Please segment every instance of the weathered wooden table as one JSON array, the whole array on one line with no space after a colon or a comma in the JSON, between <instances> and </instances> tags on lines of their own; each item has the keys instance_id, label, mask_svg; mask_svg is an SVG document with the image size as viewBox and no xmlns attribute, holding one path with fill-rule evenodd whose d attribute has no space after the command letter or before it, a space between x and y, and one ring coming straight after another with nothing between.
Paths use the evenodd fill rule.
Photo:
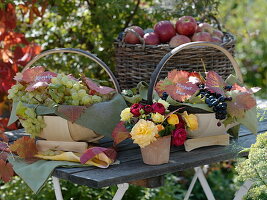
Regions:
<instances>
[{"instance_id":1,"label":"weathered wooden table","mask_svg":"<svg viewBox=\"0 0 267 200\"><path fill-rule=\"evenodd\" d=\"M57 199L63 199L61 193L58 178L68 180L74 183L94 188L100 188L113 185L118 185L118 190L114 198L115 199L121 199L128 187L128 183L144 184L148 187L156 187L163 184L163 175L191 168L195 168L196 172L194 179L199 178L201 184L208 199L214 199L213 195L207 183L202 170L199 166L210 164L230 159L234 159L238 156L245 156L247 153L237 154L241 149L250 147L255 142L256 136L254 135L248 130L241 126L238 140L232 140L230 146L213 146L197 149L190 152L185 152L183 147L175 147L171 148L170 160L168 164L166 164L155 166L150 166L143 163L141 157L140 148L136 145L132 144L131 141L126 141L119 145L118 159L120 163L111 166L107 169L102 169L94 167L70 168L56 168L52 176L55 188ZM267 114L265 113L264 120L259 122L259 126L258 133L262 133L267 131ZM112 140L101 140L99 145L105 147L110 147L112 144ZM267 108L267 101L261 101L260 104ZM24 133L17 134L15 134L13 140L19 135L23 135ZM9 137L12 139L12 132L8 132ZM194 183L190 186L189 191L192 190ZM188 199L190 192L187 196Z\"/></svg>"}]
</instances>

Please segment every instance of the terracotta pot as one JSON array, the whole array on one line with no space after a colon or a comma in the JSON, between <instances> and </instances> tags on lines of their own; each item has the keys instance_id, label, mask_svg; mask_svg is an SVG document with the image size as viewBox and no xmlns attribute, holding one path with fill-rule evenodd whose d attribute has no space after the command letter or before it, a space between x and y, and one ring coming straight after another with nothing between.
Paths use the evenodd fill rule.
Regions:
<instances>
[{"instance_id":1,"label":"terracotta pot","mask_svg":"<svg viewBox=\"0 0 267 200\"><path fill-rule=\"evenodd\" d=\"M238 124L239 123L235 123L228 125L225 127L223 123L219 126L216 124L221 120L216 119L215 117L215 113L207 113L203 114L195 114L197 117L199 126L197 130L193 131L187 130L188 132L188 137L191 138L196 138L210 136L221 135L226 134L227 130L232 127Z\"/></svg>"},{"instance_id":2,"label":"terracotta pot","mask_svg":"<svg viewBox=\"0 0 267 200\"><path fill-rule=\"evenodd\" d=\"M55 141L74 142L79 141L92 142L96 142L100 139L104 137L96 133L92 130L79 125L71 122L60 117L56 116L44 116L44 120L46 124L46 126L42 131L39 136L40 137L50 141Z\"/></svg>"},{"instance_id":3,"label":"terracotta pot","mask_svg":"<svg viewBox=\"0 0 267 200\"><path fill-rule=\"evenodd\" d=\"M143 148L141 148L141 150L143 161L145 164L152 165L158 165L162 164L167 163L169 162L170 148L171 139L171 135L168 136L160 137L154 142L147 146Z\"/></svg>"}]
</instances>

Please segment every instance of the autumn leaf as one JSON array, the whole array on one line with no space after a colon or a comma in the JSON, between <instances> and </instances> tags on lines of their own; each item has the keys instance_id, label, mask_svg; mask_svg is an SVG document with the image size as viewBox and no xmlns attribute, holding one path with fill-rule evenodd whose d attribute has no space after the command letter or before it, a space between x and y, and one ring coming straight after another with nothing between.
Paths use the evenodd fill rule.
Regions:
<instances>
[{"instance_id":1,"label":"autumn leaf","mask_svg":"<svg viewBox=\"0 0 267 200\"><path fill-rule=\"evenodd\" d=\"M73 123L78 119L85 110L87 108L84 106L80 106L64 105L59 105L58 109L57 111L59 115L64 115L67 119Z\"/></svg>"},{"instance_id":2,"label":"autumn leaf","mask_svg":"<svg viewBox=\"0 0 267 200\"><path fill-rule=\"evenodd\" d=\"M42 73L41 74L36 76L34 82L27 86L26 91L34 91L35 89L47 87L51 81L52 78L57 76L57 73L52 72L48 71Z\"/></svg>"},{"instance_id":3,"label":"autumn leaf","mask_svg":"<svg viewBox=\"0 0 267 200\"><path fill-rule=\"evenodd\" d=\"M42 66L38 66L36 67L30 68L26 70L22 73L23 77L22 76L22 81L27 83L34 82L36 77L37 76L41 74L45 71L45 68Z\"/></svg>"},{"instance_id":4,"label":"autumn leaf","mask_svg":"<svg viewBox=\"0 0 267 200\"><path fill-rule=\"evenodd\" d=\"M87 87L91 90L93 90L99 93L104 95L112 92L115 91L113 88L108 87L104 86L100 86L94 82L90 79L86 77L83 77L82 80L86 83Z\"/></svg>"},{"instance_id":5,"label":"autumn leaf","mask_svg":"<svg viewBox=\"0 0 267 200\"><path fill-rule=\"evenodd\" d=\"M29 84L25 90L29 92L36 90L34 89L42 88L43 86L43 88L48 86L49 84L45 82L33 82L35 83L31 83L30 86Z\"/></svg>"},{"instance_id":6,"label":"autumn leaf","mask_svg":"<svg viewBox=\"0 0 267 200\"><path fill-rule=\"evenodd\" d=\"M188 81L189 76L189 72L185 71L181 71L181 70L179 71L176 69L168 73L168 78L171 82L176 83L184 83Z\"/></svg>"},{"instance_id":7,"label":"autumn leaf","mask_svg":"<svg viewBox=\"0 0 267 200\"><path fill-rule=\"evenodd\" d=\"M0 59L4 61L3 62L7 63L10 62L11 58L12 60L13 55L12 51L8 50L10 49L5 48L4 49L0 49Z\"/></svg>"},{"instance_id":8,"label":"autumn leaf","mask_svg":"<svg viewBox=\"0 0 267 200\"><path fill-rule=\"evenodd\" d=\"M262 88L256 87L254 87L249 89L243 86L243 87L239 85L236 83L234 83L231 90L237 90L242 92L246 92L252 94L257 92Z\"/></svg>"},{"instance_id":9,"label":"autumn leaf","mask_svg":"<svg viewBox=\"0 0 267 200\"><path fill-rule=\"evenodd\" d=\"M190 82L195 84L198 83L203 83L201 84L205 83L205 80L202 75L198 72L190 72L189 75L189 79L188 77L189 81Z\"/></svg>"},{"instance_id":10,"label":"autumn leaf","mask_svg":"<svg viewBox=\"0 0 267 200\"><path fill-rule=\"evenodd\" d=\"M224 95L224 89L223 89L226 85L226 84L222 78L217 73L213 71L209 71L206 76L206 87L209 91L214 92L219 94Z\"/></svg>"},{"instance_id":11,"label":"autumn leaf","mask_svg":"<svg viewBox=\"0 0 267 200\"><path fill-rule=\"evenodd\" d=\"M189 82L185 83L177 83L172 85L168 85L166 88L166 92L175 100L183 102L188 99L199 89L197 85Z\"/></svg>"},{"instance_id":12,"label":"autumn leaf","mask_svg":"<svg viewBox=\"0 0 267 200\"><path fill-rule=\"evenodd\" d=\"M16 28L16 18L15 5L11 3L8 3L6 7L6 10L1 12L4 12L2 13L1 14L2 18L1 21L5 23L6 28L11 30Z\"/></svg>"},{"instance_id":13,"label":"autumn leaf","mask_svg":"<svg viewBox=\"0 0 267 200\"><path fill-rule=\"evenodd\" d=\"M0 152L0 160L2 160L6 161L8 157L9 153L5 152Z\"/></svg>"},{"instance_id":14,"label":"autumn leaf","mask_svg":"<svg viewBox=\"0 0 267 200\"><path fill-rule=\"evenodd\" d=\"M14 142L14 143L10 145L10 150L15 153L19 155L18 156L22 158L29 159L33 158L36 153L37 155L37 148L35 143L35 139L27 136L24 136L22 137Z\"/></svg>"},{"instance_id":15,"label":"autumn leaf","mask_svg":"<svg viewBox=\"0 0 267 200\"><path fill-rule=\"evenodd\" d=\"M9 163L5 162L7 161L1 160L0 161L0 179L1 179L5 182L7 182L11 180L11 179L14 175L13 166Z\"/></svg>"},{"instance_id":16,"label":"autumn leaf","mask_svg":"<svg viewBox=\"0 0 267 200\"><path fill-rule=\"evenodd\" d=\"M115 161L117 156L117 152L113 149L111 148L95 147L91 147L93 148L89 148L80 158L80 162L83 164L85 164L87 161L92 159L97 155L101 153L105 153L111 160Z\"/></svg>"},{"instance_id":17,"label":"autumn leaf","mask_svg":"<svg viewBox=\"0 0 267 200\"><path fill-rule=\"evenodd\" d=\"M115 127L112 133L112 136L114 140L114 145L116 145L129 138L130 136L129 132L127 130L124 125L124 121L123 123L122 121L118 123Z\"/></svg>"},{"instance_id":18,"label":"autumn leaf","mask_svg":"<svg viewBox=\"0 0 267 200\"><path fill-rule=\"evenodd\" d=\"M160 96L166 91L166 86L174 84L169 80L167 79L169 78L165 78L164 80L159 81L156 85L155 89Z\"/></svg>"},{"instance_id":19,"label":"autumn leaf","mask_svg":"<svg viewBox=\"0 0 267 200\"><path fill-rule=\"evenodd\" d=\"M0 140L5 141L3 142L8 142L9 139L8 138L4 133L1 133L1 127L0 129ZM4 130L3 129L3 131L4 131Z\"/></svg>"},{"instance_id":20,"label":"autumn leaf","mask_svg":"<svg viewBox=\"0 0 267 200\"><path fill-rule=\"evenodd\" d=\"M232 98L232 101L228 102L227 105L227 111L230 116L233 117L241 118L244 117L245 113L245 111L250 109L256 106L256 101L254 97L249 93L245 92L233 91L228 92Z\"/></svg>"},{"instance_id":21,"label":"autumn leaf","mask_svg":"<svg viewBox=\"0 0 267 200\"><path fill-rule=\"evenodd\" d=\"M4 151L9 152L10 152L8 144L5 142L1 142L0 140L0 152Z\"/></svg>"},{"instance_id":22,"label":"autumn leaf","mask_svg":"<svg viewBox=\"0 0 267 200\"><path fill-rule=\"evenodd\" d=\"M19 46L17 46L14 52L14 60L19 64L23 66L24 66L35 56L41 52L41 47L35 44L31 44L33 45L28 45L22 48Z\"/></svg>"},{"instance_id":23,"label":"autumn leaf","mask_svg":"<svg viewBox=\"0 0 267 200\"><path fill-rule=\"evenodd\" d=\"M20 33L12 32L7 32L3 40L4 44L5 47L9 48L15 45L19 44L23 44L28 45L29 43L26 39L24 34Z\"/></svg>"}]
</instances>

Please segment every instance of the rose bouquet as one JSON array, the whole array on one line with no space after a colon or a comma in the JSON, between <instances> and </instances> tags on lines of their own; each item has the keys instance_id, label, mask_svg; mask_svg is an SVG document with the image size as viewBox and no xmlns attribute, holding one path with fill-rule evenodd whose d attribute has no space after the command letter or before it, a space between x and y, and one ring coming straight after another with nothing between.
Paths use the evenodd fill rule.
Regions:
<instances>
[{"instance_id":1,"label":"rose bouquet","mask_svg":"<svg viewBox=\"0 0 267 200\"><path fill-rule=\"evenodd\" d=\"M183 145L187 137L187 129L194 130L198 130L198 124L196 116L192 114L187 114L186 111L180 114L178 112L179 109L175 111L171 112L168 110L169 106L169 103L161 99L151 105L136 103L129 107L124 109L121 113L121 121L126 130L128 131L130 136L134 143L138 144L141 148L143 159L146 164L160 164L168 162L169 158L170 142L176 146ZM159 160L160 157L164 157L164 160ZM166 146L162 146L162 142L166 144ZM165 156L159 156L162 154L165 154ZM162 141L167 140L167 143ZM150 154L153 152L154 156Z\"/></svg>"}]
</instances>

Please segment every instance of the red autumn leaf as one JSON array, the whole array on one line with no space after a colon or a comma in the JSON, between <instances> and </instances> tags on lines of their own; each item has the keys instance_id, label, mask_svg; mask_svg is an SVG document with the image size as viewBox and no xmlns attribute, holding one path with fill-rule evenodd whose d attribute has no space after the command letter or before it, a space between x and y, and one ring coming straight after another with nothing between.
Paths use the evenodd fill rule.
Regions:
<instances>
[{"instance_id":1,"label":"red autumn leaf","mask_svg":"<svg viewBox=\"0 0 267 200\"><path fill-rule=\"evenodd\" d=\"M239 118L244 116L246 110L248 110L256 106L256 101L251 94L246 92L241 92L243 93L237 94L235 97L234 95L232 101L228 102L227 111L232 117L237 117Z\"/></svg>"},{"instance_id":2,"label":"red autumn leaf","mask_svg":"<svg viewBox=\"0 0 267 200\"><path fill-rule=\"evenodd\" d=\"M2 141L7 142L8 142L9 139L8 138L4 133L1 133L1 126L0 129L0 139L2 139ZM4 130L3 129L3 131L4 131Z\"/></svg>"},{"instance_id":3,"label":"red autumn leaf","mask_svg":"<svg viewBox=\"0 0 267 200\"><path fill-rule=\"evenodd\" d=\"M49 84L45 82L35 82L33 83L32 83L28 86L27 87L25 90L29 92L34 91L36 89L40 88L44 88L48 86Z\"/></svg>"},{"instance_id":4,"label":"red autumn leaf","mask_svg":"<svg viewBox=\"0 0 267 200\"><path fill-rule=\"evenodd\" d=\"M85 110L87 108L84 106L80 106L64 105L59 105L57 112L60 114L63 114L67 119L73 123L78 119Z\"/></svg>"},{"instance_id":5,"label":"red autumn leaf","mask_svg":"<svg viewBox=\"0 0 267 200\"><path fill-rule=\"evenodd\" d=\"M224 95L224 91L223 89L226 85L226 84L222 78L217 73L213 71L209 71L206 76L206 87L209 91L214 92L219 94Z\"/></svg>"},{"instance_id":6,"label":"red autumn leaf","mask_svg":"<svg viewBox=\"0 0 267 200\"><path fill-rule=\"evenodd\" d=\"M45 68L42 66L38 66L36 67L30 68L26 70L22 73L23 77L22 76L22 81L27 83L34 82L36 77L41 74L45 71Z\"/></svg>"},{"instance_id":7,"label":"red autumn leaf","mask_svg":"<svg viewBox=\"0 0 267 200\"><path fill-rule=\"evenodd\" d=\"M171 82L176 83L184 83L188 81L189 76L189 72L185 71L179 71L175 69L168 73L168 78Z\"/></svg>"},{"instance_id":8,"label":"red autumn leaf","mask_svg":"<svg viewBox=\"0 0 267 200\"><path fill-rule=\"evenodd\" d=\"M9 153L5 152L0 152L0 160L2 160L6 161L8 157Z\"/></svg>"},{"instance_id":9,"label":"red autumn leaf","mask_svg":"<svg viewBox=\"0 0 267 200\"><path fill-rule=\"evenodd\" d=\"M86 77L84 77L82 78L85 83L86 83L87 87L91 90L93 90L99 93L104 95L114 91L116 91L112 88L104 86L100 86L94 82L90 79Z\"/></svg>"},{"instance_id":10,"label":"red autumn leaf","mask_svg":"<svg viewBox=\"0 0 267 200\"><path fill-rule=\"evenodd\" d=\"M17 153L19 157L27 159L29 159L33 158L35 154L37 154L38 151L35 143L35 139L27 136L24 136L22 137L14 142L14 143L10 145L10 150L13 152Z\"/></svg>"},{"instance_id":11,"label":"red autumn leaf","mask_svg":"<svg viewBox=\"0 0 267 200\"><path fill-rule=\"evenodd\" d=\"M196 83L205 83L205 80L201 74L197 72L190 72L189 75L189 82Z\"/></svg>"},{"instance_id":12,"label":"red autumn leaf","mask_svg":"<svg viewBox=\"0 0 267 200\"><path fill-rule=\"evenodd\" d=\"M26 39L24 35L24 34L13 32L8 32L5 36L3 41L5 46L5 47L9 48L15 45L19 44L23 44L28 45L29 43Z\"/></svg>"},{"instance_id":13,"label":"red autumn leaf","mask_svg":"<svg viewBox=\"0 0 267 200\"><path fill-rule=\"evenodd\" d=\"M80 81L79 80L75 78L72 74L68 74L67 77L72 80L76 81Z\"/></svg>"},{"instance_id":14,"label":"red autumn leaf","mask_svg":"<svg viewBox=\"0 0 267 200\"><path fill-rule=\"evenodd\" d=\"M183 102L189 98L199 89L198 86L189 82L185 83L177 83L172 85L168 85L166 88L166 92L175 100Z\"/></svg>"},{"instance_id":15,"label":"red autumn leaf","mask_svg":"<svg viewBox=\"0 0 267 200\"><path fill-rule=\"evenodd\" d=\"M237 90L242 92L246 92L252 94L257 92L262 88L256 87L254 87L249 89L245 87L243 87L239 85L236 83L234 83L231 90Z\"/></svg>"},{"instance_id":16,"label":"red autumn leaf","mask_svg":"<svg viewBox=\"0 0 267 200\"><path fill-rule=\"evenodd\" d=\"M125 129L124 122L123 123L122 121L118 123L115 127L112 133L112 136L114 140L114 145L116 145L129 138L130 138L130 135L126 128Z\"/></svg>"},{"instance_id":17,"label":"red autumn leaf","mask_svg":"<svg viewBox=\"0 0 267 200\"><path fill-rule=\"evenodd\" d=\"M41 47L37 45L33 44L34 45L29 45L22 48L17 46L14 52L14 60L19 64L23 66L24 66L35 56L41 52Z\"/></svg>"},{"instance_id":18,"label":"red autumn leaf","mask_svg":"<svg viewBox=\"0 0 267 200\"><path fill-rule=\"evenodd\" d=\"M7 93L7 92L11 87L11 86L15 84L15 80L14 82L13 78L15 74L13 70L12 71L12 67L11 63L5 63L2 61L0 61L0 93Z\"/></svg>"},{"instance_id":19,"label":"red autumn leaf","mask_svg":"<svg viewBox=\"0 0 267 200\"><path fill-rule=\"evenodd\" d=\"M8 3L6 7L5 12L4 10L1 14L1 21L4 22L5 25L7 29L11 29L11 30L16 28L16 18L15 5L10 3Z\"/></svg>"},{"instance_id":20,"label":"red autumn leaf","mask_svg":"<svg viewBox=\"0 0 267 200\"><path fill-rule=\"evenodd\" d=\"M114 149L110 148L96 147L91 147L93 148L89 148L80 158L80 162L83 164L84 164L89 160L90 160L96 156L97 155L101 153L105 153L111 160L115 161L116 157L117 157L117 153Z\"/></svg>"},{"instance_id":21,"label":"red autumn leaf","mask_svg":"<svg viewBox=\"0 0 267 200\"><path fill-rule=\"evenodd\" d=\"M0 59L4 61L2 62L9 63L10 62L13 56L12 50L11 52L9 49L5 48L4 49L0 49Z\"/></svg>"},{"instance_id":22,"label":"red autumn leaf","mask_svg":"<svg viewBox=\"0 0 267 200\"><path fill-rule=\"evenodd\" d=\"M5 151L6 152L10 152L8 144L5 142L1 142L0 140L0 152Z\"/></svg>"},{"instance_id":23,"label":"red autumn leaf","mask_svg":"<svg viewBox=\"0 0 267 200\"><path fill-rule=\"evenodd\" d=\"M0 179L1 179L5 182L7 182L11 180L11 179L14 175L13 166L9 163L5 162L7 161L1 160L0 161Z\"/></svg>"}]
</instances>

